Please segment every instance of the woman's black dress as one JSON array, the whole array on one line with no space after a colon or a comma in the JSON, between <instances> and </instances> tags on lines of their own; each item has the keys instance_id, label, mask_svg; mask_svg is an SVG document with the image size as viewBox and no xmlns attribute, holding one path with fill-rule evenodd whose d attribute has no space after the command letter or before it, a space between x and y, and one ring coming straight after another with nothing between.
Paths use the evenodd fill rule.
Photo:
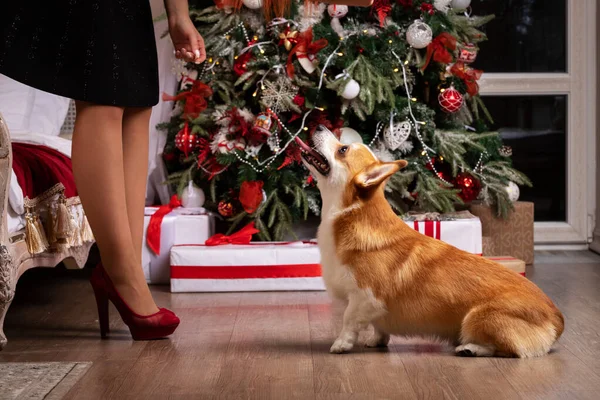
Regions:
<instances>
[{"instance_id":1,"label":"woman's black dress","mask_svg":"<svg viewBox=\"0 0 600 400\"><path fill-rule=\"evenodd\" d=\"M0 12L0 73L35 88L73 99L86 101L98 104L126 107L146 107L155 105L158 101L158 68L152 16L149 0L8 0L2 6Z\"/></svg>"}]
</instances>

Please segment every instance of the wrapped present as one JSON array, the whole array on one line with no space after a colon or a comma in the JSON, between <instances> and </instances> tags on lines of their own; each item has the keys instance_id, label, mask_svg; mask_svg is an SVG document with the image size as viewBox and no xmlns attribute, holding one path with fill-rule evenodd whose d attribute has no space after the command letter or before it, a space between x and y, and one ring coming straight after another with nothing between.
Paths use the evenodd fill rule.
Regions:
<instances>
[{"instance_id":1,"label":"wrapped present","mask_svg":"<svg viewBox=\"0 0 600 400\"><path fill-rule=\"evenodd\" d=\"M483 236L491 238L492 244L486 247L487 252L482 253L485 256L499 256L508 255L523 260L528 265L534 263L534 204L530 202L514 202L514 210L507 219L498 218L494 210L488 206L481 204L473 204L470 208L471 213L479 217L481 220Z\"/></svg>"},{"instance_id":2,"label":"wrapped present","mask_svg":"<svg viewBox=\"0 0 600 400\"><path fill-rule=\"evenodd\" d=\"M482 255L482 227L479 218L466 211L445 214L433 213L409 213L404 217L404 221L412 228L425 235L445 242L457 248L473 254Z\"/></svg>"},{"instance_id":3,"label":"wrapped present","mask_svg":"<svg viewBox=\"0 0 600 400\"><path fill-rule=\"evenodd\" d=\"M526 265L524 261L513 257L507 256L499 256L495 257L485 257L488 259L496 262L523 276L526 276Z\"/></svg>"},{"instance_id":4,"label":"wrapped present","mask_svg":"<svg viewBox=\"0 0 600 400\"><path fill-rule=\"evenodd\" d=\"M219 235L208 240L205 245L176 245L171 250L171 292L228 292L251 291L285 291L326 290L321 276L320 255L316 242L252 242L240 240L223 235Z\"/></svg>"},{"instance_id":5,"label":"wrapped present","mask_svg":"<svg viewBox=\"0 0 600 400\"><path fill-rule=\"evenodd\" d=\"M170 250L174 245L193 244L202 244L214 234L215 226L214 217L203 208L191 209L176 206L167 209L165 205L160 207L146 207L144 221L144 243L142 251L142 264L147 282L154 284L168 284L170 277ZM158 212L164 214L159 218L155 217Z\"/></svg>"}]
</instances>

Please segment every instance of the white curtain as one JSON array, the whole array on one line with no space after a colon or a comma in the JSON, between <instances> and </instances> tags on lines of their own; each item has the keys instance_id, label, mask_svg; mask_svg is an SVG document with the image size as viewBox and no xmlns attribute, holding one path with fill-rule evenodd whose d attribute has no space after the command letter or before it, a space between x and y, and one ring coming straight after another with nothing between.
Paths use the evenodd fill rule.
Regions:
<instances>
[{"instance_id":1,"label":"white curtain","mask_svg":"<svg viewBox=\"0 0 600 400\"><path fill-rule=\"evenodd\" d=\"M156 125L169 120L173 104L172 102L165 102L161 99L153 109L150 124L149 168L146 201L147 205L165 204L169 202L170 194L168 188L164 184L166 176L162 159L162 154L166 140L166 133L156 129ZM173 63L174 57L172 43L168 36L160 38L167 29L167 21L164 19L155 23L155 36L157 45L159 76L160 94L164 93L175 94L178 82L173 70ZM159 17L165 13L163 0L150 0L154 19Z\"/></svg>"}]
</instances>

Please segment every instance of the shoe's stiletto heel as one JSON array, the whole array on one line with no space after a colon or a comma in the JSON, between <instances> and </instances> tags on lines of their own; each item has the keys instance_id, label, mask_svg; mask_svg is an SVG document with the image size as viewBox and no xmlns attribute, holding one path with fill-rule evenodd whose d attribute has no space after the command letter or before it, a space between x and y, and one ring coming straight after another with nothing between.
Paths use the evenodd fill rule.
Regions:
<instances>
[{"instance_id":1,"label":"shoe's stiletto heel","mask_svg":"<svg viewBox=\"0 0 600 400\"><path fill-rule=\"evenodd\" d=\"M109 320L108 316L109 308L109 300L107 295L102 291L97 289L93 286L94 293L96 300L101 336L102 338L106 338L110 330L109 327Z\"/></svg>"},{"instance_id":2,"label":"shoe's stiletto heel","mask_svg":"<svg viewBox=\"0 0 600 400\"><path fill-rule=\"evenodd\" d=\"M179 318L171 311L160 307L158 312L150 315L144 316L137 314L130 308L119 294L100 263L94 270L90 279L96 298L100 325L101 335L104 339L109 331L108 306L108 300L112 302L118 311L123 321L129 328L132 336L134 340L149 340L163 338L172 334L178 326L180 322Z\"/></svg>"}]
</instances>

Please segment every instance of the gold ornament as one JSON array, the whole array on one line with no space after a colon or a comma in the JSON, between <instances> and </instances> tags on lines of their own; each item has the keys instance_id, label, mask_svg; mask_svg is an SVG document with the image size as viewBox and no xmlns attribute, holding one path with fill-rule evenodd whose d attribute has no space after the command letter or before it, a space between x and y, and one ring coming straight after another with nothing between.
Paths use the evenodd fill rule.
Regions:
<instances>
[{"instance_id":1,"label":"gold ornament","mask_svg":"<svg viewBox=\"0 0 600 400\"><path fill-rule=\"evenodd\" d=\"M292 31L288 28L283 32L279 34L280 43L283 43L284 46L287 51L290 51L294 45L295 44L297 43L298 39L299 32L297 31Z\"/></svg>"}]
</instances>

